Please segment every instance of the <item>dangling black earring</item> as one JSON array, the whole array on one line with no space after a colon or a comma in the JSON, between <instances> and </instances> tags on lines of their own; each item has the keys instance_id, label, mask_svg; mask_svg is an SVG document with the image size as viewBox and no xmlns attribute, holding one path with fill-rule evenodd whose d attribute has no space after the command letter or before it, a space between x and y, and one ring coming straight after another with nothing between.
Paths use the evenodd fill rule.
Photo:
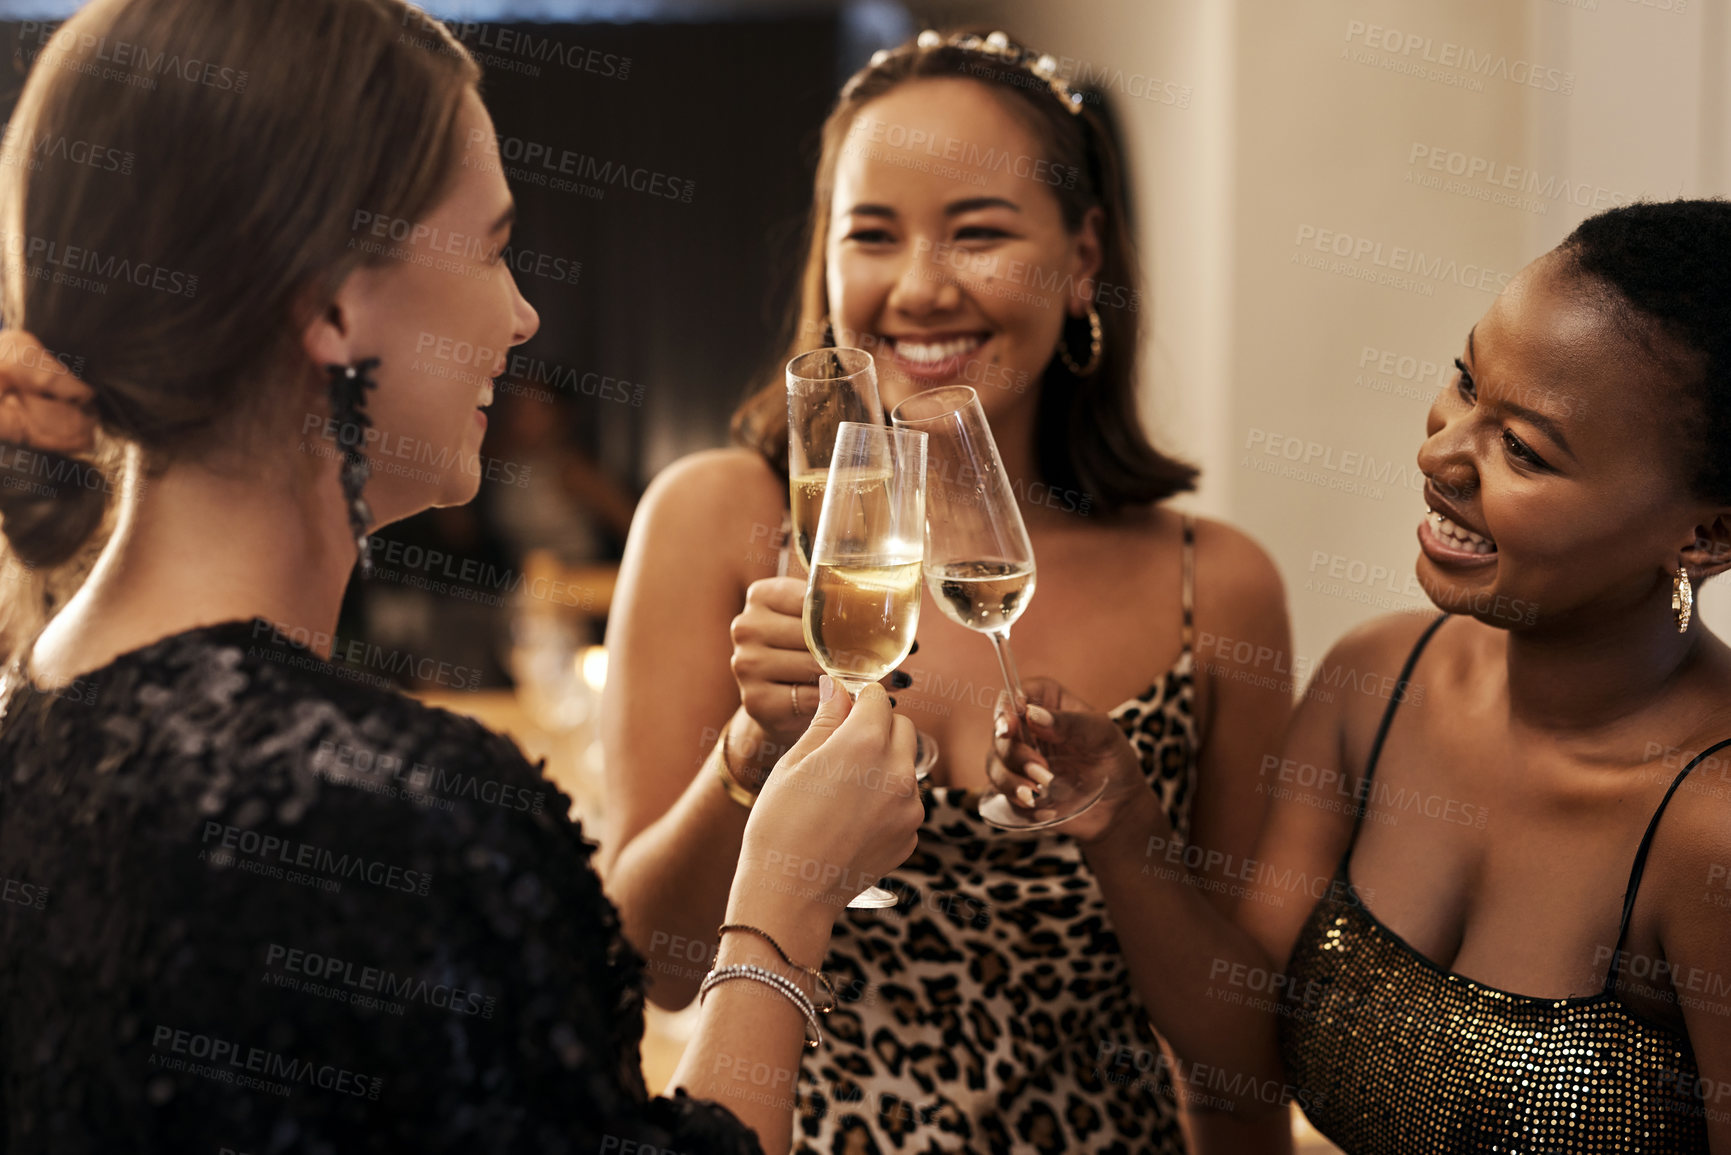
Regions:
<instances>
[{"instance_id":1,"label":"dangling black earring","mask_svg":"<svg viewBox=\"0 0 1731 1155\"><path fill-rule=\"evenodd\" d=\"M340 478L358 554L360 575L363 579L372 577L369 532L373 514L361 493L370 476L370 463L364 452L365 431L373 426L366 412L366 390L377 387L370 375L380 364L379 358L368 358L351 365L330 364L325 367L330 379L330 406L338 443L344 455Z\"/></svg>"}]
</instances>

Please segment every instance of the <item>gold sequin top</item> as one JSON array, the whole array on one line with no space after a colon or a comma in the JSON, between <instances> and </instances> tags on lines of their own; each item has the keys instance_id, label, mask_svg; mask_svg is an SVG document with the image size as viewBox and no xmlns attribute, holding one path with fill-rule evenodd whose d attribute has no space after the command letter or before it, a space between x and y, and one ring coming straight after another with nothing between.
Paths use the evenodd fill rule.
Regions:
<instances>
[{"instance_id":1,"label":"gold sequin top","mask_svg":"<svg viewBox=\"0 0 1731 1155\"><path fill-rule=\"evenodd\" d=\"M1358 899L1349 879L1350 844L1330 890L1306 921L1288 964L1289 996L1282 1009L1281 1046L1289 1077L1314 1126L1351 1155L1416 1152L1568 1153L1701 1153L1709 1151L1697 1067L1687 1036L1648 1020L1624 1005L1608 983L1597 995L1549 1000L1502 991L1441 969L1382 924ZM1609 977L1616 974L1646 854L1663 808L1690 769L1728 740L1703 752L1678 775L1650 823L1634 862ZM1414 663L1446 614L1426 630L1408 658L1372 749L1359 797L1365 799L1378 754Z\"/></svg>"}]
</instances>

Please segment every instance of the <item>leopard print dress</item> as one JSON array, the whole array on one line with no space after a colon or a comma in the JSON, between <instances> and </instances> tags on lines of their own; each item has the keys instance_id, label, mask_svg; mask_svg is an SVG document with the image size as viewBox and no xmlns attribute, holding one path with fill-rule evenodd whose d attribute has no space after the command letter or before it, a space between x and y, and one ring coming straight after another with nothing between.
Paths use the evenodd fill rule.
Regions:
<instances>
[{"instance_id":1,"label":"leopard print dress","mask_svg":"<svg viewBox=\"0 0 1731 1155\"><path fill-rule=\"evenodd\" d=\"M839 1006L825 1019L823 1047L809 1055L800 1073L795 1151L811 1155L950 1152L1183 1153L1176 1111L1159 1079L1158 1046L1129 980L1103 897L1073 840L1059 833L1003 831L981 820L976 793L939 787L928 794L918 850L885 884L901 898L892 910L849 910L838 920L825 968L838 986ZM1111 711L1140 754L1144 771L1180 838L1187 838L1197 756L1192 643L1193 523L1184 519L1183 648L1175 664L1144 693Z\"/></svg>"}]
</instances>

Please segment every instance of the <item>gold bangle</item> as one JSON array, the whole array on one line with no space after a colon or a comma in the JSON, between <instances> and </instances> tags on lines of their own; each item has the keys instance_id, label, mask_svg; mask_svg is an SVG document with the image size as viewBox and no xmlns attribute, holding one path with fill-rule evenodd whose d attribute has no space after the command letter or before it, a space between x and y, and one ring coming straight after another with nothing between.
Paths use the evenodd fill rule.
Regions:
<instances>
[{"instance_id":1,"label":"gold bangle","mask_svg":"<svg viewBox=\"0 0 1731 1155\"><path fill-rule=\"evenodd\" d=\"M732 773L727 761L726 750L727 734L723 732L711 754L711 759L715 765L716 773L729 797L736 803L748 810L752 808L756 800L757 795L740 784Z\"/></svg>"}]
</instances>

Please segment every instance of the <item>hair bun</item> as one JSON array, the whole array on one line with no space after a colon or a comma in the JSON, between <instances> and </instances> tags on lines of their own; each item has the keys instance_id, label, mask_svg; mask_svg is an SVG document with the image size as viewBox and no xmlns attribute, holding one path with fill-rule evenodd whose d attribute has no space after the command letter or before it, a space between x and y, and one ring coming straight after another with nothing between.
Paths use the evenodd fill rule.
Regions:
<instances>
[{"instance_id":1,"label":"hair bun","mask_svg":"<svg viewBox=\"0 0 1731 1155\"><path fill-rule=\"evenodd\" d=\"M20 560L32 568L53 568L69 561L100 526L107 504L107 483L101 471L94 465L54 453L0 444L0 529Z\"/></svg>"}]
</instances>

